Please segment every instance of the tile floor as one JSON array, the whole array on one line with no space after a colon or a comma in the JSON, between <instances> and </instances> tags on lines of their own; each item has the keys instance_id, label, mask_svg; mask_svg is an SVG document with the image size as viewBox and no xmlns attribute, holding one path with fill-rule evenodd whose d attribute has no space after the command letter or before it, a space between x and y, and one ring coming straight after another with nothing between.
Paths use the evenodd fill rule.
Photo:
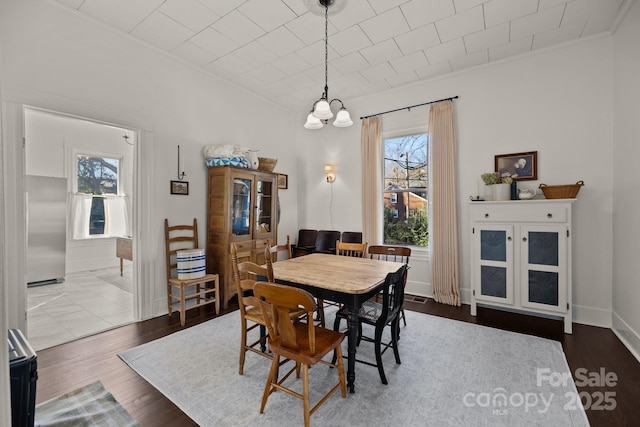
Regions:
<instances>
[{"instance_id":1,"label":"tile floor","mask_svg":"<svg viewBox=\"0 0 640 427\"><path fill-rule=\"evenodd\" d=\"M100 279L98 276L119 276L119 267L67 274L63 283L27 288L27 296L28 312L27 317L28 341L36 351L129 323L134 322L133 309L133 293ZM125 266L123 279L128 279L132 283L132 265Z\"/></svg>"}]
</instances>

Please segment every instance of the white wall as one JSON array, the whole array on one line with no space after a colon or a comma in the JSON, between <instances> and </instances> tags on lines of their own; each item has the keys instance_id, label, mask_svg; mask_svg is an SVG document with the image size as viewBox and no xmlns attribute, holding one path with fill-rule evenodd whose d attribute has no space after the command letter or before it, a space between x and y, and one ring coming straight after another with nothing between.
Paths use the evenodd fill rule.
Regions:
<instances>
[{"instance_id":1,"label":"white wall","mask_svg":"<svg viewBox=\"0 0 640 427\"><path fill-rule=\"evenodd\" d=\"M638 179L636 172L640 158L640 106L638 102L640 98L640 52L638 48L640 41L640 4L635 2L614 37L615 52L614 57L615 78L614 93L615 104L614 113L614 199L613 234L615 242L613 256L613 328L640 360L640 311L637 306L640 299L640 282L637 265L638 243L640 239L640 225L637 220L640 216L640 201L633 195L637 188Z\"/></svg>"},{"instance_id":2,"label":"white wall","mask_svg":"<svg viewBox=\"0 0 640 427\"><path fill-rule=\"evenodd\" d=\"M85 19L73 11L49 2L37 0L3 0L0 4L0 47L2 55L3 96L5 100L99 120L145 131L153 142L145 151L154 154L141 160L151 166L145 178L151 183L145 196L151 204L147 216L141 219L154 231L150 236L139 236L152 250L144 254L146 261L141 267L150 271L150 282L142 285L152 287L153 314L162 314L166 309L163 221L166 216L173 223L190 222L196 216L200 225L200 238L205 242L206 190L206 169L202 157L202 149L206 144L225 143L239 144L260 150L259 156L279 158L276 171L289 174L289 189L281 192L282 217L280 223L280 240L288 233L294 235L297 229L297 191L294 119L293 114L140 43L127 36ZM177 147L179 143L184 160L190 194L186 196L169 195L169 181L175 179ZM6 199L20 204L19 189L6 195ZM22 141L13 137L6 145L19 145Z\"/></svg>"},{"instance_id":3,"label":"white wall","mask_svg":"<svg viewBox=\"0 0 640 427\"><path fill-rule=\"evenodd\" d=\"M573 238L573 296L574 318L579 322L610 327L611 320L612 260L612 167L613 101L612 38L606 36L481 67L436 80L353 100L343 100L354 118L392 109L458 95L454 102L458 144L458 163L460 270L460 283L463 301L469 303L470 276L468 196L475 192L477 177L484 172L493 171L494 155L527 151L538 151L538 182L528 181L526 186L565 184L586 181L574 206ZM350 128L338 129L328 126L320 130L310 131L298 126L300 164L307 176L300 179L300 227L328 227L329 186L323 181L322 164L336 162L338 178L333 186L333 224L336 229L347 229L361 222L360 196L361 187L360 168L360 120ZM395 116L409 113L399 112L382 116L383 126ZM412 110L414 116L420 111L426 124L429 108ZM430 278L426 276L421 279L426 285Z\"/></svg>"}]
</instances>

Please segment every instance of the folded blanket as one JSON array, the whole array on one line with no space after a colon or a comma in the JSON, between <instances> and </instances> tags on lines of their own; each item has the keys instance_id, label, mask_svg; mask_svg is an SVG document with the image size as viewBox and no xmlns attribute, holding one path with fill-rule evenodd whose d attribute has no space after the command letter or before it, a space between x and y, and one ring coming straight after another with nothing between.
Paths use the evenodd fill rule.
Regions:
<instances>
[{"instance_id":1,"label":"folded blanket","mask_svg":"<svg viewBox=\"0 0 640 427\"><path fill-rule=\"evenodd\" d=\"M243 157L213 157L211 158L206 158L205 161L207 167L224 166L232 166L242 168L250 168L251 164L247 158Z\"/></svg>"},{"instance_id":2,"label":"folded blanket","mask_svg":"<svg viewBox=\"0 0 640 427\"><path fill-rule=\"evenodd\" d=\"M203 152L204 158L243 157L247 158L249 153L249 149L237 145L221 144L215 145L209 145L204 148Z\"/></svg>"}]
</instances>

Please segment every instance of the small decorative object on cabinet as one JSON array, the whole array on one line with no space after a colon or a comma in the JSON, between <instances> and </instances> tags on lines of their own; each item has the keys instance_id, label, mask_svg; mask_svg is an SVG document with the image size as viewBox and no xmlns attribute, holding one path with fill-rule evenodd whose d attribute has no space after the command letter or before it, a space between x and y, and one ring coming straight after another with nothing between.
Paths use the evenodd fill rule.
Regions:
<instances>
[{"instance_id":1,"label":"small decorative object on cabinet","mask_svg":"<svg viewBox=\"0 0 640 427\"><path fill-rule=\"evenodd\" d=\"M250 261L260 265L265 264L264 251L267 240L277 242L278 213L277 209L278 191L278 174L262 171L226 166L218 166L208 168L207 247L206 245L207 269L220 275L223 307L227 308L228 302L237 292L234 281L230 251L231 243L236 243L239 262Z\"/></svg>"},{"instance_id":2,"label":"small decorative object on cabinet","mask_svg":"<svg viewBox=\"0 0 640 427\"><path fill-rule=\"evenodd\" d=\"M499 307L550 316L559 316L564 319L564 333L572 333L571 215L572 199L560 200L539 200L521 201L517 203L505 202L470 203L471 234L471 280L472 284L471 315L476 316L478 304Z\"/></svg>"}]
</instances>

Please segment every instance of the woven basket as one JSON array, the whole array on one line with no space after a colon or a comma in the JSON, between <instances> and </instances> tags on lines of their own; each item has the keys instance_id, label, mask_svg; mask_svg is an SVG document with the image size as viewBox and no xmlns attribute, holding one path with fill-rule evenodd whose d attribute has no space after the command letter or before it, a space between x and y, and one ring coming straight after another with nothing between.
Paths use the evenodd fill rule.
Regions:
<instances>
[{"instance_id":1,"label":"woven basket","mask_svg":"<svg viewBox=\"0 0 640 427\"><path fill-rule=\"evenodd\" d=\"M584 186L584 182L579 180L576 184L564 185L557 185L549 186L545 184L540 184L539 187L544 194L545 198L552 199L575 198L580 190L580 187Z\"/></svg>"},{"instance_id":2,"label":"woven basket","mask_svg":"<svg viewBox=\"0 0 640 427\"><path fill-rule=\"evenodd\" d=\"M262 157L258 157L259 164L258 165L258 170L262 171L273 172L274 169L277 163L277 159L266 158Z\"/></svg>"}]
</instances>

